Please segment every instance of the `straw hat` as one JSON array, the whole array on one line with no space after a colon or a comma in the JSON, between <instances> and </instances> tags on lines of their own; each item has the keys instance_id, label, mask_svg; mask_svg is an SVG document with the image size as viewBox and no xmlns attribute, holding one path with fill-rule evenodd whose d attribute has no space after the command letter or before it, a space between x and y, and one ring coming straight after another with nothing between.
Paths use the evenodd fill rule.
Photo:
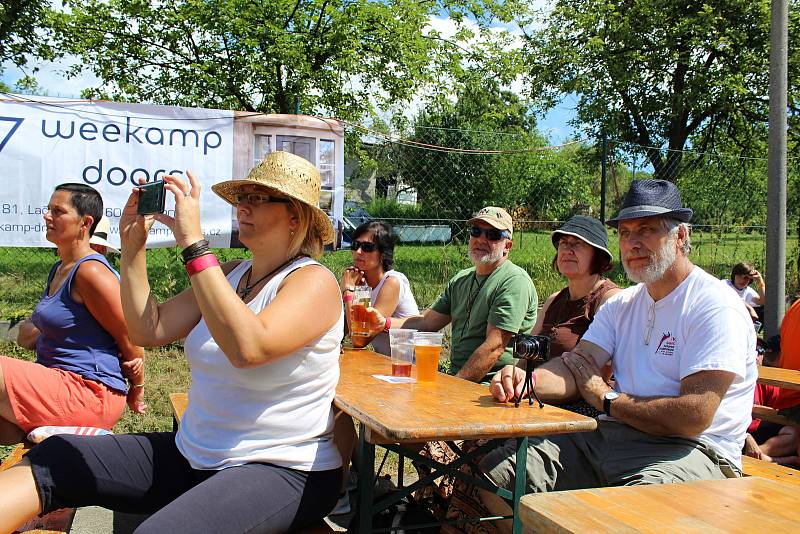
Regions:
<instances>
[{"instance_id":1,"label":"straw hat","mask_svg":"<svg viewBox=\"0 0 800 534\"><path fill-rule=\"evenodd\" d=\"M108 251L118 254L121 252L109 242L107 240L110 230L110 224L108 220L105 216L102 216L97 225L94 232L90 238L90 244L94 244L107 247Z\"/></svg>"},{"instance_id":2,"label":"straw hat","mask_svg":"<svg viewBox=\"0 0 800 534\"><path fill-rule=\"evenodd\" d=\"M265 187L277 191L297 200L313 208L313 224L317 232L321 236L323 244L333 243L335 235L333 225L326 213L318 207L320 195L321 181L319 172L315 166L302 157L283 151L269 153L260 164L253 168L245 179L231 180L212 185L212 189L218 196L234 206L233 196L242 187L246 185L255 185Z\"/></svg>"}]
</instances>

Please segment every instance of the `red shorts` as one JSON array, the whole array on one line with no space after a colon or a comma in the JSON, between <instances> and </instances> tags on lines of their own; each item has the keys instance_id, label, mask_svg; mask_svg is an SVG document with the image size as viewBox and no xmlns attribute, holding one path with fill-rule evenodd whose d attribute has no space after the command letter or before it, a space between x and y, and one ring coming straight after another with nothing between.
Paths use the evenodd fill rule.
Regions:
<instances>
[{"instance_id":1,"label":"red shorts","mask_svg":"<svg viewBox=\"0 0 800 534\"><path fill-rule=\"evenodd\" d=\"M111 429L123 413L126 402L126 396L98 382L86 379L75 373L9 357L0 356L0 364L10 404L17 421L17 425L26 433L38 427L47 425L66 426L86 426Z\"/></svg>"}]
</instances>

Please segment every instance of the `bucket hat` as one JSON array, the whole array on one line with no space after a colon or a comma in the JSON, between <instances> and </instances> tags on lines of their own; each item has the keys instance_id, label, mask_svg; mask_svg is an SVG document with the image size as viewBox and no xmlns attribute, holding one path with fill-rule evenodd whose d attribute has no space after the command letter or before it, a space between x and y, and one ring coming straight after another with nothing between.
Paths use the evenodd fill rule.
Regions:
<instances>
[{"instance_id":1,"label":"bucket hat","mask_svg":"<svg viewBox=\"0 0 800 534\"><path fill-rule=\"evenodd\" d=\"M565 235L569 235L578 238L606 255L609 262L613 261L613 257L608 248L608 238L606 229L600 220L591 217L580 215L575 215L566 222L558 229L552 232L551 237L553 246L557 249L559 239Z\"/></svg>"},{"instance_id":2,"label":"bucket hat","mask_svg":"<svg viewBox=\"0 0 800 534\"><path fill-rule=\"evenodd\" d=\"M102 216L97 224L94 232L90 238L90 244L94 244L106 247L111 252L119 255L120 250L115 247L107 240L110 230L110 224L108 219L104 216Z\"/></svg>"},{"instance_id":3,"label":"bucket hat","mask_svg":"<svg viewBox=\"0 0 800 534\"><path fill-rule=\"evenodd\" d=\"M467 221L468 225L478 221L483 221L489 224L499 230L505 230L509 232L509 235L513 236L513 227L512 218L505 209L499 207L487 206L478 211L473 217Z\"/></svg>"},{"instance_id":4,"label":"bucket hat","mask_svg":"<svg viewBox=\"0 0 800 534\"><path fill-rule=\"evenodd\" d=\"M606 224L617 229L619 221L623 220L653 216L667 216L683 222L689 222L694 212L689 208L682 207L680 195L677 187L674 183L664 180L637 180L632 182L626 195L621 209L617 216L608 220Z\"/></svg>"},{"instance_id":5,"label":"bucket hat","mask_svg":"<svg viewBox=\"0 0 800 534\"><path fill-rule=\"evenodd\" d=\"M318 207L320 197L321 181L319 172L314 165L302 157L283 151L277 151L269 154L243 179L225 181L212 186L212 190L219 196L227 202L234 205L234 196L244 185L255 185L272 189L311 207L314 219L312 224L322 239L323 244L333 243L335 235L333 225L326 213Z\"/></svg>"}]
</instances>

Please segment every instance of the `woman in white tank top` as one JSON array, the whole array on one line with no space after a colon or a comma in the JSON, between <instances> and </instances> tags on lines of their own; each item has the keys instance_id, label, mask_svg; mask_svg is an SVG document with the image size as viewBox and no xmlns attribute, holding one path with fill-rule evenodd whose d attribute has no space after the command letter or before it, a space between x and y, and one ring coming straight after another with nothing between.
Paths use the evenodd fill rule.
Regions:
<instances>
[{"instance_id":1,"label":"woman in white tank top","mask_svg":"<svg viewBox=\"0 0 800 534\"><path fill-rule=\"evenodd\" d=\"M321 178L316 168L304 159L285 152L272 153L245 178L213 185L213 191L236 208L240 241L252 251L252 261L234 261L220 265L200 230L200 185L190 172L188 181L167 175L165 189L175 197L175 218L162 214L137 216L138 189L131 195L119 224L122 244L122 306L132 340L144 346L159 346L183 338L192 376L188 406L177 433L50 437L30 457L30 469L16 472L16 480L0 474L0 494L17 493L13 510L0 501L0 531L11 531L27 516L62 507L98 504L111 508L152 514L138 529L143 532L287 532L314 525L333 508L342 479L341 460L333 440L332 402L339 375L338 358L344 318L336 276L309 257L318 257L335 235L329 218L317 207ZM191 287L161 304L154 300L147 279L145 241L155 219L171 228L183 255ZM80 466L81 477L65 475L63 465Z\"/></svg>"},{"instance_id":2,"label":"woman in white tank top","mask_svg":"<svg viewBox=\"0 0 800 534\"><path fill-rule=\"evenodd\" d=\"M340 284L346 309L346 320L349 331L350 311L350 304L355 285L367 284L371 289L371 304L380 311L384 317L404 317L420 314L408 280L404 274L392 269L396 239L390 225L381 221L371 221L362 224L354 231L351 245L353 264L344 271L340 280ZM390 350L387 332L381 332L371 340L375 351L386 355L390 355Z\"/></svg>"}]
</instances>

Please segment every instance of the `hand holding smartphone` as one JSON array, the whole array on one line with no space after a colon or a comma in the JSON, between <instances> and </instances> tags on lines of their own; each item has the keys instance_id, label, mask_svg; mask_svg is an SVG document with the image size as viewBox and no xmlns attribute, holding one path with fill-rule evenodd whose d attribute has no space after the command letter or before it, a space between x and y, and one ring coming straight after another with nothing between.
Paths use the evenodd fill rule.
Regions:
<instances>
[{"instance_id":1,"label":"hand holding smartphone","mask_svg":"<svg viewBox=\"0 0 800 534\"><path fill-rule=\"evenodd\" d=\"M156 180L139 186L139 193L137 210L137 214L143 215L159 213L163 213L165 206L165 197L164 180Z\"/></svg>"}]
</instances>

